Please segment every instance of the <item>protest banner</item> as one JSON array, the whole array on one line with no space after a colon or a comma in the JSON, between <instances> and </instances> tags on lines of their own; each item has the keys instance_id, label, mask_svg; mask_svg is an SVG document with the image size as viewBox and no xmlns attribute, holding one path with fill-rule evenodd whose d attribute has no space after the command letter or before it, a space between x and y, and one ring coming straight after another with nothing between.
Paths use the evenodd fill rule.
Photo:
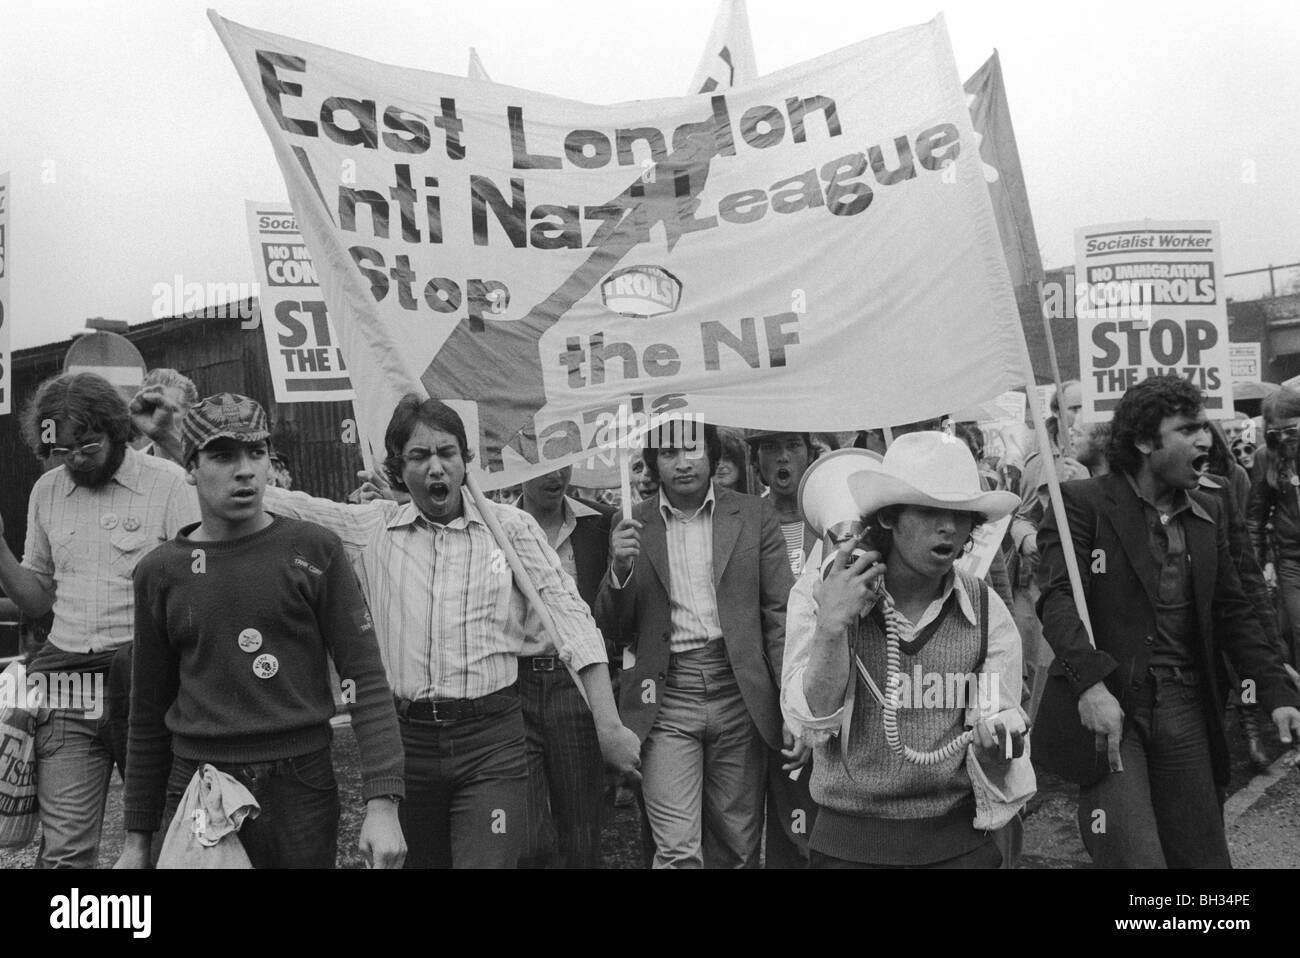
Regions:
<instances>
[{"instance_id":1,"label":"protest banner","mask_svg":"<svg viewBox=\"0 0 1300 958\"><path fill-rule=\"evenodd\" d=\"M12 401L10 354L11 350L9 276L9 229L10 173L0 174L0 415L10 414Z\"/></svg>"},{"instance_id":2,"label":"protest banner","mask_svg":"<svg viewBox=\"0 0 1300 958\"><path fill-rule=\"evenodd\" d=\"M1076 231L1077 314L1084 421L1109 421L1124 392L1137 382L1154 375L1177 375L1189 380L1205 394L1207 415L1216 419L1233 417L1226 303L1217 282L1222 273L1218 223L1213 221L1143 221L1086 227Z\"/></svg>"},{"instance_id":3,"label":"protest banner","mask_svg":"<svg viewBox=\"0 0 1300 958\"><path fill-rule=\"evenodd\" d=\"M1012 516L1008 515L994 522L984 524L976 528L972 534L970 548L954 562L954 567L976 578L983 579L986 575L1010 525Z\"/></svg>"},{"instance_id":4,"label":"protest banner","mask_svg":"<svg viewBox=\"0 0 1300 958\"><path fill-rule=\"evenodd\" d=\"M308 249L299 230L289 204L249 201L245 203L255 271L260 289L261 322L276 402L354 401L355 395Z\"/></svg>"},{"instance_id":5,"label":"protest banner","mask_svg":"<svg viewBox=\"0 0 1300 958\"><path fill-rule=\"evenodd\" d=\"M713 26L695 73L687 89L688 93L722 92L752 81L758 76L751 32L747 13L746 0L720 0Z\"/></svg>"},{"instance_id":6,"label":"protest banner","mask_svg":"<svg viewBox=\"0 0 1300 958\"><path fill-rule=\"evenodd\" d=\"M993 404L1001 410L1003 414L990 421L995 422L1007 421L1019 424L1025 423L1027 404L1027 397L1025 393L1020 391L1011 391L1000 395L993 400Z\"/></svg>"},{"instance_id":7,"label":"protest banner","mask_svg":"<svg viewBox=\"0 0 1300 958\"><path fill-rule=\"evenodd\" d=\"M235 24L211 15L273 145L352 376L365 433L380 436L400 395L420 388L460 410L477 445L482 487L498 488L585 458L620 430L619 409L634 419L687 411L715 422L794 431L845 431L938 416L1024 384L1027 356L968 110L941 18L845 48L723 93L595 106L452 76L391 67Z\"/></svg>"},{"instance_id":8,"label":"protest banner","mask_svg":"<svg viewBox=\"0 0 1300 958\"><path fill-rule=\"evenodd\" d=\"M1230 369L1230 379L1234 382L1262 382L1262 368L1261 343L1229 343Z\"/></svg>"}]
</instances>

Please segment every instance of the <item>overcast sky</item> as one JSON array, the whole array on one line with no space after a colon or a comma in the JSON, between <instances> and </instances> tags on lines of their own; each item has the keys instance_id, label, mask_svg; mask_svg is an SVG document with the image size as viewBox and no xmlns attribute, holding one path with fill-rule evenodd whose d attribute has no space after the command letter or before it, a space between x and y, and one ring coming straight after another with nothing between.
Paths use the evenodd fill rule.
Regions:
<instances>
[{"instance_id":1,"label":"overcast sky","mask_svg":"<svg viewBox=\"0 0 1300 958\"><path fill-rule=\"evenodd\" d=\"M999 48L1043 261L1048 268L1070 262L1076 226L1138 218L1202 218L1222 221L1226 271L1300 261L1300 135L1300 6L1292 2L1090 2L1086 4L963 2L941 8L930 1L748 0L759 72L766 73L902 26L927 21L942 8L963 79ZM243 201L284 198L285 192L267 137L205 13L207 3L179 0L87 2L6 4L0 11L0 172L12 173L11 250L13 347L20 348L65 338L95 315L141 323L150 320L154 285L180 274L186 282L253 282ZM383 61L462 75L472 44L495 81L585 101L604 103L684 94L717 11L714 0L387 0L383 3L223 0L216 11L237 22Z\"/></svg>"}]
</instances>

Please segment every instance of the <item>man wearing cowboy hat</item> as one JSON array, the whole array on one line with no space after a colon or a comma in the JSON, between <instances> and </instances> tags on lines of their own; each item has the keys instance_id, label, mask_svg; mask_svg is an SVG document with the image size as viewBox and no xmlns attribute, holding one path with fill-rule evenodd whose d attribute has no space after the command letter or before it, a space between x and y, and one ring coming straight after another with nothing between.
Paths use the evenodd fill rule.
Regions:
<instances>
[{"instance_id":1,"label":"man wearing cowboy hat","mask_svg":"<svg viewBox=\"0 0 1300 958\"><path fill-rule=\"evenodd\" d=\"M879 465L868 462L847 478L854 505L868 527L865 551L855 555L850 541L831 561L824 581L816 570L808 569L791 594L782 703L786 721L815 746L811 793L821 807L810 840L812 867L997 867L1003 858L990 833L1010 820L1033 791L1032 768L1019 752L1026 722L1018 707L1021 671L1019 635L1003 602L981 582L953 568L978 524L1010 514L1019 501L1012 493L981 490L976 463L962 441L928 430L897 438Z\"/></svg>"}]
</instances>

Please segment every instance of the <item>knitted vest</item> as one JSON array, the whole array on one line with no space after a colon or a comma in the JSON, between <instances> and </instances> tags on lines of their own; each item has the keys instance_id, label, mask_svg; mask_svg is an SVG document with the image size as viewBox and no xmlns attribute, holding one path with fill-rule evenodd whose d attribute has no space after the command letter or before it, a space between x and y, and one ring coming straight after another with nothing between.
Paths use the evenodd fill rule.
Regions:
<instances>
[{"instance_id":1,"label":"knitted vest","mask_svg":"<svg viewBox=\"0 0 1300 958\"><path fill-rule=\"evenodd\" d=\"M818 804L848 815L882 819L930 819L944 817L972 800L972 788L965 766L965 749L934 765L917 765L892 752L885 738L882 708L851 664L851 673L857 685L848 743L834 736L816 750L810 789ZM919 751L937 750L964 731L965 706L976 687L974 680L962 681L960 677L977 674L987 651L987 604L977 599L976 608L984 607L983 622L972 625L957 606L956 584L938 618L901 649L900 672L909 689L897 714L901 743ZM850 647L882 690L887 692L886 638L882 614L877 609L849 629ZM957 571L970 596L980 597L986 585ZM943 680L943 695L915 694L933 688L933 675ZM965 703L947 695L958 684L967 695ZM922 681L918 690L915 671L919 665Z\"/></svg>"}]
</instances>

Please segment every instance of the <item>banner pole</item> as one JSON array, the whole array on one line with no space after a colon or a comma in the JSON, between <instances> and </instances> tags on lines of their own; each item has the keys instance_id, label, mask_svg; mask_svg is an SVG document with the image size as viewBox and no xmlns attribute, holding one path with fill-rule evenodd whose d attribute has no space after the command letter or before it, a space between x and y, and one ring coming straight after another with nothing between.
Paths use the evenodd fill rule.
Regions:
<instances>
[{"instance_id":1,"label":"banner pole","mask_svg":"<svg viewBox=\"0 0 1300 958\"><path fill-rule=\"evenodd\" d=\"M1072 536L1068 523L1062 496L1060 482L1053 459L1043 411L1039 403L1035 382L1027 348L1022 337L1022 359L1028 386L1027 398L1040 449L1040 454L1048 457L1046 470L1050 501L1056 518L1066 565L1071 584L1077 612L1092 645L1095 649L1095 641L1084 594Z\"/></svg>"},{"instance_id":2,"label":"banner pole","mask_svg":"<svg viewBox=\"0 0 1300 958\"><path fill-rule=\"evenodd\" d=\"M1054 342L1054 337L1044 299L1044 285L1041 279L1036 282L1037 299L1044 330L1050 366L1056 391L1058 411L1062 408L1063 396L1062 380ZM1063 435L1061 430L1062 418L1058 413L1058 445L1063 455L1072 454L1072 444L1068 428ZM1028 388L1036 389L1035 380L1031 377ZM1074 295L1071 290L1065 294Z\"/></svg>"},{"instance_id":3,"label":"banner pole","mask_svg":"<svg viewBox=\"0 0 1300 958\"><path fill-rule=\"evenodd\" d=\"M625 430L621 429L619 439L615 450L619 469L622 515L624 519L632 519L630 444L631 438L630 429ZM630 402L626 401L620 404L622 423L630 423Z\"/></svg>"}]
</instances>

